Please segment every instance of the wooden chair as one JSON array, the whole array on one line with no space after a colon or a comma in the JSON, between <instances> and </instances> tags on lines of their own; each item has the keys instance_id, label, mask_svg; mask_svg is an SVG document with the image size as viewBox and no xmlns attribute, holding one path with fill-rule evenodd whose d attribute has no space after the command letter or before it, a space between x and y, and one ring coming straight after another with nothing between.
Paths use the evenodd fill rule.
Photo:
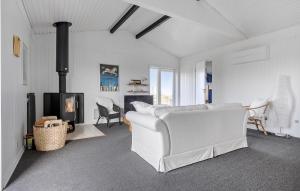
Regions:
<instances>
[{"instance_id":1,"label":"wooden chair","mask_svg":"<svg viewBox=\"0 0 300 191\"><path fill-rule=\"evenodd\" d=\"M261 131L259 127L261 127L261 128L265 135L268 135L266 130L265 129L264 125L265 121L267 118L266 113L268 108L270 104L270 102L268 102L264 104L259 106L254 107L248 106L246 106L246 108L249 112L249 116L248 119L247 124L251 124L255 125L258 131Z\"/></svg>"}]
</instances>

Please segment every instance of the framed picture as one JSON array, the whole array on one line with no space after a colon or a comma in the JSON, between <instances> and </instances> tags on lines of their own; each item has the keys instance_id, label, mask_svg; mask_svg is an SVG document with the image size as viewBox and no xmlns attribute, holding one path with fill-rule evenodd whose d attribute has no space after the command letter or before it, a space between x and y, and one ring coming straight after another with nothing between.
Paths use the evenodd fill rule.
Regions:
<instances>
[{"instance_id":1,"label":"framed picture","mask_svg":"<svg viewBox=\"0 0 300 191\"><path fill-rule=\"evenodd\" d=\"M21 44L20 44L21 42L20 37L15 35L13 37L13 53L16 57L20 57L20 50L21 46L20 48Z\"/></svg>"},{"instance_id":2,"label":"framed picture","mask_svg":"<svg viewBox=\"0 0 300 191\"><path fill-rule=\"evenodd\" d=\"M109 91L114 92L119 90L119 66L117 65L112 65L100 64L100 91Z\"/></svg>"}]
</instances>

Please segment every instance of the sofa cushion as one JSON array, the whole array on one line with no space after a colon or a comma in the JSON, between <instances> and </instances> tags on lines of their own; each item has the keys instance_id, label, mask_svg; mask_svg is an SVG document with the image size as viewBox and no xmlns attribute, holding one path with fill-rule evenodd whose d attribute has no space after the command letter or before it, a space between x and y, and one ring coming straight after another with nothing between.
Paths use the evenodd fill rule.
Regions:
<instances>
[{"instance_id":1,"label":"sofa cushion","mask_svg":"<svg viewBox=\"0 0 300 191\"><path fill-rule=\"evenodd\" d=\"M157 118L161 118L167 114L171 112L186 111L194 111L203 110L207 110L207 106L203 104L199 105L195 105L183 106L167 107L164 107L156 108L154 112L154 116L159 117Z\"/></svg>"},{"instance_id":2,"label":"sofa cushion","mask_svg":"<svg viewBox=\"0 0 300 191\"><path fill-rule=\"evenodd\" d=\"M222 104L206 104L206 106L207 106L209 110L223 109L227 109L238 108L242 107L242 104L240 103L224 103Z\"/></svg>"},{"instance_id":3,"label":"sofa cushion","mask_svg":"<svg viewBox=\"0 0 300 191\"><path fill-rule=\"evenodd\" d=\"M171 108L172 106L161 104L163 105L153 105L148 108L148 113L152 115L152 116L156 116L155 113L156 111L164 108Z\"/></svg>"}]
</instances>

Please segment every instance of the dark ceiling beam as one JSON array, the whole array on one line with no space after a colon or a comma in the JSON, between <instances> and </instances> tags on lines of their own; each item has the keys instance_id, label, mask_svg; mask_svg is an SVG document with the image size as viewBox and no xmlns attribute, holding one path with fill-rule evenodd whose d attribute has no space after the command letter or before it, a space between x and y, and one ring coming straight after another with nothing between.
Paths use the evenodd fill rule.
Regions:
<instances>
[{"instance_id":1,"label":"dark ceiling beam","mask_svg":"<svg viewBox=\"0 0 300 191\"><path fill-rule=\"evenodd\" d=\"M166 21L171 18L172 17L170 17L166 15L163 16L159 19L146 28L136 35L136 39L138 39L149 32L157 27Z\"/></svg>"},{"instance_id":2,"label":"dark ceiling beam","mask_svg":"<svg viewBox=\"0 0 300 191\"><path fill-rule=\"evenodd\" d=\"M140 7L136 5L132 5L131 7L121 18L110 30L110 33L114 33L129 17Z\"/></svg>"}]
</instances>

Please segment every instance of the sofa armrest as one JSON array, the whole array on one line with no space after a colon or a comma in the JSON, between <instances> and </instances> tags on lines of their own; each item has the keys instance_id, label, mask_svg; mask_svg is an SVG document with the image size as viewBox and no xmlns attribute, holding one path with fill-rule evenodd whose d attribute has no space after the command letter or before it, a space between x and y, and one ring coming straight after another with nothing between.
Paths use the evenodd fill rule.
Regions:
<instances>
[{"instance_id":1,"label":"sofa armrest","mask_svg":"<svg viewBox=\"0 0 300 191\"><path fill-rule=\"evenodd\" d=\"M133 124L137 124L153 131L159 131L160 129L165 127L163 121L149 114L140 113L138 112L130 111L126 113L126 119L127 119Z\"/></svg>"}]
</instances>

